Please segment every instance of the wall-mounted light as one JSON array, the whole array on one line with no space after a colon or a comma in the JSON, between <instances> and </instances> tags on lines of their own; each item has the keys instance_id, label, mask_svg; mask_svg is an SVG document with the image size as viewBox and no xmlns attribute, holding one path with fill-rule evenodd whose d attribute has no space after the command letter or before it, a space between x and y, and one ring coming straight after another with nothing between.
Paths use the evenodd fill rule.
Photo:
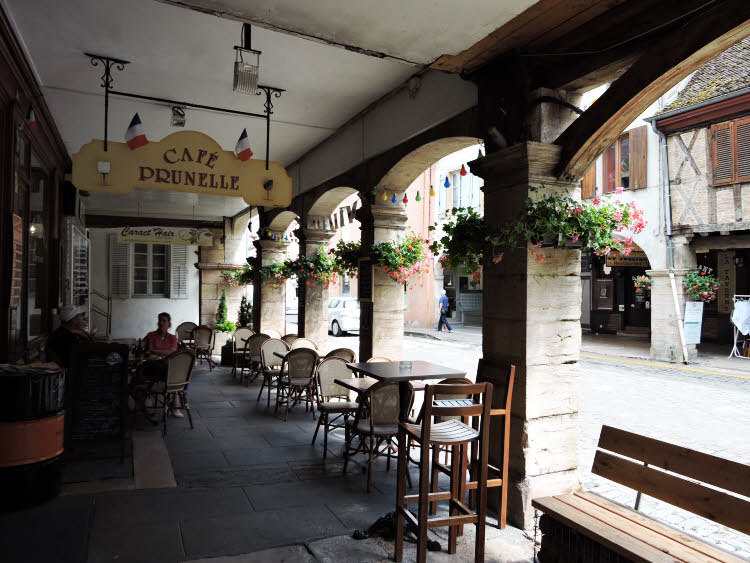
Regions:
<instances>
[{"instance_id":1,"label":"wall-mounted light","mask_svg":"<svg viewBox=\"0 0 750 563\"><path fill-rule=\"evenodd\" d=\"M170 122L171 126L178 127L184 127L186 123L186 119L185 108L179 106L175 106L170 109L172 113Z\"/></svg>"},{"instance_id":2,"label":"wall-mounted light","mask_svg":"<svg viewBox=\"0 0 750 563\"><path fill-rule=\"evenodd\" d=\"M744 266L744 259L743 255L735 255L733 259L735 264L737 268L743 268Z\"/></svg>"},{"instance_id":3,"label":"wall-mounted light","mask_svg":"<svg viewBox=\"0 0 750 563\"><path fill-rule=\"evenodd\" d=\"M254 95L256 94L259 74L259 58L262 52L251 48L251 26L248 24L243 24L242 33L242 46L234 46L236 55L234 64L233 91Z\"/></svg>"},{"instance_id":4,"label":"wall-mounted light","mask_svg":"<svg viewBox=\"0 0 750 563\"><path fill-rule=\"evenodd\" d=\"M106 186L106 176L110 173L111 165L110 161L97 161L97 168L98 172L102 175L102 184Z\"/></svg>"}]
</instances>

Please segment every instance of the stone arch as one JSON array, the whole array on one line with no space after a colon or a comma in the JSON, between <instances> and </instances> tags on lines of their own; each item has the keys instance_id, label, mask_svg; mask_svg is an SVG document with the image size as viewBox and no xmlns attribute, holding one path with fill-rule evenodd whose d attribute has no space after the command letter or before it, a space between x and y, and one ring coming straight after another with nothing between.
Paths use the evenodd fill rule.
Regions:
<instances>
[{"instance_id":1,"label":"stone arch","mask_svg":"<svg viewBox=\"0 0 750 563\"><path fill-rule=\"evenodd\" d=\"M376 188L399 193L403 193L419 175L431 166L443 158L453 153L481 142L479 138L462 136L440 138L426 143L412 150L391 167L380 180L377 184Z\"/></svg>"},{"instance_id":2,"label":"stone arch","mask_svg":"<svg viewBox=\"0 0 750 563\"><path fill-rule=\"evenodd\" d=\"M343 223L343 217L339 218L335 213L337 208L344 202L353 195L359 193L359 190L346 186L339 186L328 189L316 197L309 209L305 214L305 225L309 228L337 230ZM347 211L350 223L354 218L354 215L361 206L361 197L360 201L356 201Z\"/></svg>"},{"instance_id":3,"label":"stone arch","mask_svg":"<svg viewBox=\"0 0 750 563\"><path fill-rule=\"evenodd\" d=\"M292 223L296 220L298 220L298 215L293 211L287 210L283 210L273 216L268 223L267 228L276 233L282 233L289 229Z\"/></svg>"}]
</instances>

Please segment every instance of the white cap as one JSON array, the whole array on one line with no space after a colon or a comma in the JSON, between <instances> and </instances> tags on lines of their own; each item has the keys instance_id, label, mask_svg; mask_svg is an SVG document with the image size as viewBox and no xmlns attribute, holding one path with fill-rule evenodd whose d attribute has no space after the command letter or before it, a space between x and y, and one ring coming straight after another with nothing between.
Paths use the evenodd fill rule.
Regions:
<instances>
[{"instance_id":1,"label":"white cap","mask_svg":"<svg viewBox=\"0 0 750 563\"><path fill-rule=\"evenodd\" d=\"M62 322L68 322L81 313L85 313L85 309L83 307L70 304L60 307L58 314Z\"/></svg>"}]
</instances>

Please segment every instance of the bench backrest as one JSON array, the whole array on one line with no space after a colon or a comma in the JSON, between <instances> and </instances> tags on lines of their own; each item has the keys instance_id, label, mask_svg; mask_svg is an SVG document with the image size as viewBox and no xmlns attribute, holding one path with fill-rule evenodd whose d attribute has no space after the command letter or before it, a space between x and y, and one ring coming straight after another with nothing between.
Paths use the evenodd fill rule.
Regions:
<instances>
[{"instance_id":1,"label":"bench backrest","mask_svg":"<svg viewBox=\"0 0 750 563\"><path fill-rule=\"evenodd\" d=\"M750 472L750 466L604 425L601 432L592 470L596 474L640 492L744 533L750 534Z\"/></svg>"}]
</instances>

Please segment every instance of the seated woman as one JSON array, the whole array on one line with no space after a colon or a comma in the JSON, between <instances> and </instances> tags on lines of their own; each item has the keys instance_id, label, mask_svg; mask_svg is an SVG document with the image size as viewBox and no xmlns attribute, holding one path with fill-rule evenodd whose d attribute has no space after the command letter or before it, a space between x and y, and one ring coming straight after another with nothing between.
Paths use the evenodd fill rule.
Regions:
<instances>
[{"instance_id":1,"label":"seated woman","mask_svg":"<svg viewBox=\"0 0 750 563\"><path fill-rule=\"evenodd\" d=\"M158 314L158 322L157 329L147 334L145 340L148 361L143 364L140 375L130 384L135 386L141 385L146 381L165 381L167 364L162 360L177 350L178 342L176 335L168 333L171 326L171 316L165 312ZM170 411L173 416L180 418L184 416L180 410L178 397L175 395Z\"/></svg>"},{"instance_id":2,"label":"seated woman","mask_svg":"<svg viewBox=\"0 0 750 563\"><path fill-rule=\"evenodd\" d=\"M93 341L90 335L84 330L85 316L85 308L70 304L59 308L58 315L61 321L61 326L56 329L50 336L48 342L48 349L53 357L52 359L62 366L69 369L71 366L71 357L72 349L75 344L88 343Z\"/></svg>"}]
</instances>

